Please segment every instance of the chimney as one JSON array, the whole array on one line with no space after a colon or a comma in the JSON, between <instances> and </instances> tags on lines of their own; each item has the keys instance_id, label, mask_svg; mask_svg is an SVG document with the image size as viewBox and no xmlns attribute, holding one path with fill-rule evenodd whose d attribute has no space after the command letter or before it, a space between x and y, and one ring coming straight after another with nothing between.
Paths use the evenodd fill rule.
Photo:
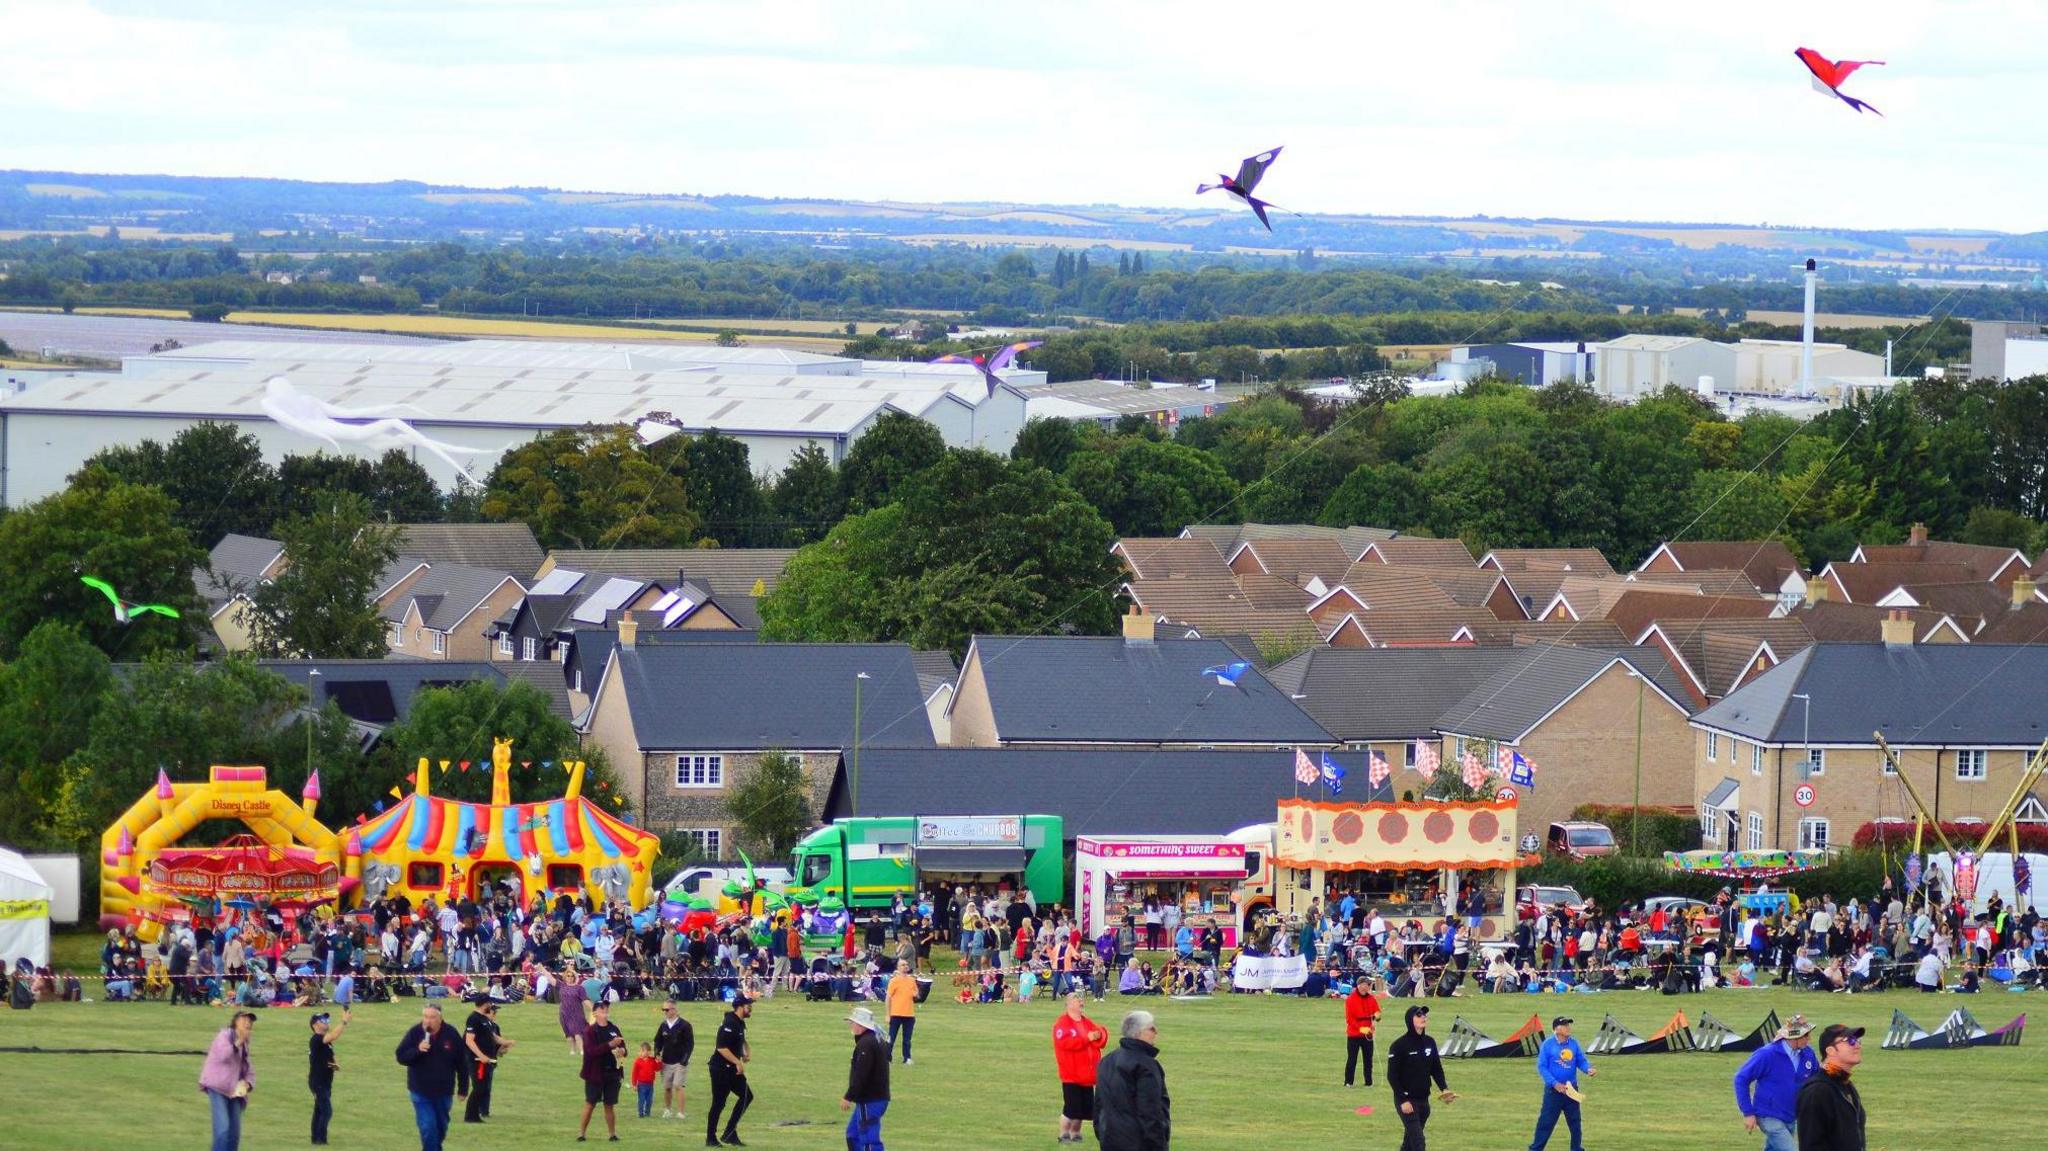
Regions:
<instances>
[{"instance_id":1,"label":"chimney","mask_svg":"<svg viewBox=\"0 0 2048 1151\"><path fill-rule=\"evenodd\" d=\"M1928 542L1928 529L1924 523L1914 523L1910 530L1908 544L1914 546L1925 546Z\"/></svg>"},{"instance_id":2,"label":"chimney","mask_svg":"<svg viewBox=\"0 0 2048 1151\"><path fill-rule=\"evenodd\" d=\"M1805 601L1808 607L1828 601L1828 586L1825 581L1816 575L1806 576L1805 585Z\"/></svg>"},{"instance_id":3,"label":"chimney","mask_svg":"<svg viewBox=\"0 0 2048 1151\"><path fill-rule=\"evenodd\" d=\"M1889 648L1913 646L1914 641L1914 624L1907 612L1903 609L1892 609L1881 623L1881 635L1883 643Z\"/></svg>"},{"instance_id":4,"label":"chimney","mask_svg":"<svg viewBox=\"0 0 2048 1151\"><path fill-rule=\"evenodd\" d=\"M621 614L617 622L618 626L619 643L623 648L631 649L636 646L638 626L637 620L632 612L629 611Z\"/></svg>"},{"instance_id":5,"label":"chimney","mask_svg":"<svg viewBox=\"0 0 2048 1151\"><path fill-rule=\"evenodd\" d=\"M1155 621L1140 605L1132 604L1122 621L1123 636L1127 643L1153 643L1155 636Z\"/></svg>"},{"instance_id":6,"label":"chimney","mask_svg":"<svg viewBox=\"0 0 2048 1151\"><path fill-rule=\"evenodd\" d=\"M2029 575L2022 574L2011 584L2011 606L2015 609L2020 608L2035 600L2036 584Z\"/></svg>"}]
</instances>

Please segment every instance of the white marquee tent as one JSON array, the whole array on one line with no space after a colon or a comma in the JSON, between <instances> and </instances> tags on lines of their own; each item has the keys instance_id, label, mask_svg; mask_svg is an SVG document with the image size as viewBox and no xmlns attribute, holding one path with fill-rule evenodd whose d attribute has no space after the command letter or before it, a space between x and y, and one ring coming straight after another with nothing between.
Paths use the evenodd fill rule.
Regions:
<instances>
[{"instance_id":1,"label":"white marquee tent","mask_svg":"<svg viewBox=\"0 0 2048 1151\"><path fill-rule=\"evenodd\" d=\"M25 958L38 967L49 964L50 913L53 890L20 854L0 847L0 958L11 968L18 959Z\"/></svg>"}]
</instances>

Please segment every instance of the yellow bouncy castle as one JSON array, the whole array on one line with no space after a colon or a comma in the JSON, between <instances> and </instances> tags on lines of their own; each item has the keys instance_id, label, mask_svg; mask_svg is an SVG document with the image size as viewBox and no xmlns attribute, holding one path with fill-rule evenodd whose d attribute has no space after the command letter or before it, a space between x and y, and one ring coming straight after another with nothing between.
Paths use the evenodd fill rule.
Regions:
<instances>
[{"instance_id":1,"label":"yellow bouncy castle","mask_svg":"<svg viewBox=\"0 0 2048 1151\"><path fill-rule=\"evenodd\" d=\"M365 902L400 893L412 899L478 898L494 886L525 903L537 893L580 895L587 891L595 901L624 901L637 911L649 905L659 837L621 821L581 795L586 765L580 761L567 763L569 779L562 799L517 805L510 801L511 740L493 741L493 792L490 804L460 802L431 795L431 764L423 758L412 777L414 792L345 836L346 875L361 878L360 899Z\"/></svg>"},{"instance_id":2,"label":"yellow bouncy castle","mask_svg":"<svg viewBox=\"0 0 2048 1151\"><path fill-rule=\"evenodd\" d=\"M337 876L345 845L315 817L319 793L318 774L308 780L299 802L268 786L262 766L214 766L207 782L175 784L160 769L153 793L144 796L107 829L102 838L101 922L104 928L139 922L153 938L154 924L183 915L191 902L240 897L276 902L328 902L352 886ZM246 825L260 843L242 843L211 849L178 849L175 843L204 820L234 819Z\"/></svg>"}]
</instances>

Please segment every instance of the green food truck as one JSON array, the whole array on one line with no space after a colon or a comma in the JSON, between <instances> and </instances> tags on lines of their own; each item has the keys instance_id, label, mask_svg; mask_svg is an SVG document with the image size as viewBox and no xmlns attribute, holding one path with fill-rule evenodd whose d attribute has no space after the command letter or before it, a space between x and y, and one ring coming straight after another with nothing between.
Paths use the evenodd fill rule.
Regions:
<instances>
[{"instance_id":1,"label":"green food truck","mask_svg":"<svg viewBox=\"0 0 2048 1151\"><path fill-rule=\"evenodd\" d=\"M807 834L793 850L791 899L836 897L854 909L888 908L896 894L913 900L919 885L944 879L990 887L1007 878L1029 889L1038 904L1066 903L1062 818L1048 815L987 816L858 817L842 819Z\"/></svg>"}]
</instances>

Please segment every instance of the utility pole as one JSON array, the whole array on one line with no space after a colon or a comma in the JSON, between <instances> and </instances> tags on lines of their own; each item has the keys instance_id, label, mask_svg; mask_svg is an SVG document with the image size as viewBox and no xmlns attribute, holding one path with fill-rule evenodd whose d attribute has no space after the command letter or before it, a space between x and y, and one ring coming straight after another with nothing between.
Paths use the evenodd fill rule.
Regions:
<instances>
[{"instance_id":1,"label":"utility pole","mask_svg":"<svg viewBox=\"0 0 2048 1151\"><path fill-rule=\"evenodd\" d=\"M1642 675L1632 670L1629 674L1638 682L1638 695L1636 711L1636 732L1634 778L1634 800L1631 815L1630 838L1632 855L1639 855L1639 833L1641 798L1644 696L1645 679Z\"/></svg>"},{"instance_id":2,"label":"utility pole","mask_svg":"<svg viewBox=\"0 0 2048 1151\"><path fill-rule=\"evenodd\" d=\"M850 815L859 816L859 756L861 737L860 733L862 716L861 711L862 682L871 678L867 672L857 672L855 685L853 738L850 771Z\"/></svg>"}]
</instances>

